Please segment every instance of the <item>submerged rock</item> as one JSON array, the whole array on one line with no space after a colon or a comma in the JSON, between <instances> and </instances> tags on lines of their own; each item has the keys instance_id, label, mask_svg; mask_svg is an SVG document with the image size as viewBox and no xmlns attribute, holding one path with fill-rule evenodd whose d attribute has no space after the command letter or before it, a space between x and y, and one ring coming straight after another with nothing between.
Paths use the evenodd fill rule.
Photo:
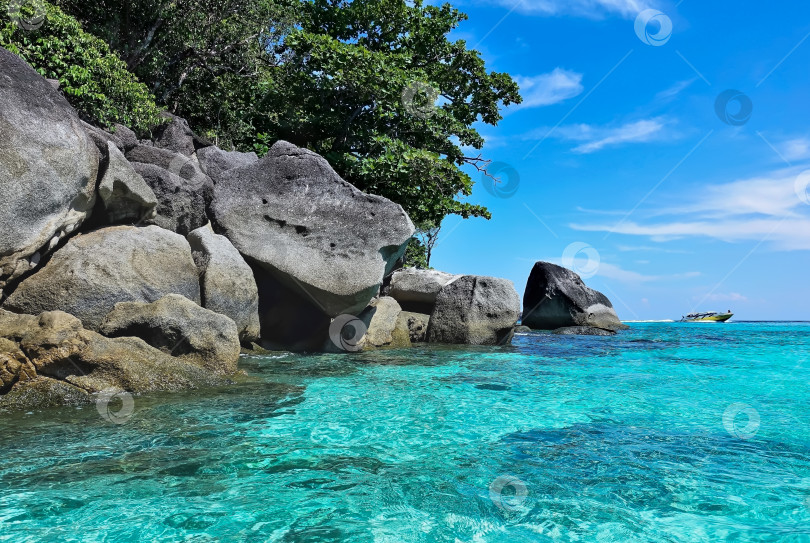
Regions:
<instances>
[{"instance_id":1,"label":"submerged rock","mask_svg":"<svg viewBox=\"0 0 810 543\"><path fill-rule=\"evenodd\" d=\"M38 272L22 281L2 307L20 313L39 314L45 311L61 310L78 317L88 329L98 330L106 316L118 302L131 301L152 302L174 292L200 304L199 276L188 242L181 236L155 226L144 227L118 226L98 230L72 239L54 254L50 261Z\"/></svg>"},{"instance_id":2,"label":"submerged rock","mask_svg":"<svg viewBox=\"0 0 810 543\"><path fill-rule=\"evenodd\" d=\"M412 268L406 268L394 272L391 277L390 282L386 290L387 295L397 300L403 308L413 312L430 313L433 309L437 296L443 287L460 276L434 270L427 270Z\"/></svg>"},{"instance_id":3,"label":"submerged rock","mask_svg":"<svg viewBox=\"0 0 810 543\"><path fill-rule=\"evenodd\" d=\"M611 336L616 335L616 331L602 329L589 326L576 326L572 327L565 327L554 330L552 334L561 335L571 335L594 336Z\"/></svg>"},{"instance_id":4,"label":"submerged rock","mask_svg":"<svg viewBox=\"0 0 810 543\"><path fill-rule=\"evenodd\" d=\"M258 292L257 285L252 270L228 239L213 232L209 224L190 233L188 237L194 259L200 272L202 305L206 308L229 317L235 321L239 330L239 337L244 342L252 342L258 340L260 332Z\"/></svg>"},{"instance_id":5,"label":"submerged rock","mask_svg":"<svg viewBox=\"0 0 810 543\"><path fill-rule=\"evenodd\" d=\"M39 265L42 256L53 249L61 238L73 232L89 215L94 205L99 156L94 143L87 135L77 115L65 99L41 76L17 56L0 47L0 299L8 282L21 276Z\"/></svg>"},{"instance_id":6,"label":"submerged rock","mask_svg":"<svg viewBox=\"0 0 810 543\"><path fill-rule=\"evenodd\" d=\"M19 315L0 310L0 361L12 343L24 357L9 389L0 392L0 407L17 409L94 401L96 393L111 389L139 393L161 391L172 391L228 383L227 378L184 360L170 356L135 337L109 338L83 328L80 321L72 316L59 311L43 313L39 316Z\"/></svg>"},{"instance_id":7,"label":"submerged rock","mask_svg":"<svg viewBox=\"0 0 810 543\"><path fill-rule=\"evenodd\" d=\"M520 312L520 299L511 281L499 278L465 275L445 285L437 296L435 308L430 317L427 337L429 342L436 343L482 345L502 345L510 343Z\"/></svg>"},{"instance_id":8,"label":"submerged rock","mask_svg":"<svg viewBox=\"0 0 810 543\"><path fill-rule=\"evenodd\" d=\"M228 317L203 308L181 295L169 294L152 303L136 302L121 302L108 314L100 328L100 332L107 337L118 337L135 336L144 340L150 345L170 355L193 363L214 373L227 374L235 372L241 348L236 323Z\"/></svg>"},{"instance_id":9,"label":"submerged rock","mask_svg":"<svg viewBox=\"0 0 810 543\"><path fill-rule=\"evenodd\" d=\"M246 258L304 300L308 300L329 317L360 312L377 293L384 276L391 272L404 251L415 227L400 206L382 197L363 193L339 177L325 159L314 153L282 141L273 145L268 155L253 165L232 169L223 173L215 186L214 198L211 208L216 231L225 235Z\"/></svg>"},{"instance_id":10,"label":"submerged rock","mask_svg":"<svg viewBox=\"0 0 810 543\"><path fill-rule=\"evenodd\" d=\"M586 286L579 275L568 269L546 262L537 262L534 266L527 283L523 301L524 307L522 323L534 329L553 330L564 327L589 326L610 330L626 329L628 327L621 323L609 299L601 293Z\"/></svg>"},{"instance_id":11,"label":"submerged rock","mask_svg":"<svg viewBox=\"0 0 810 543\"><path fill-rule=\"evenodd\" d=\"M102 201L108 224L114 224L118 222L148 220L154 218L156 214L157 199L153 191L150 187L126 159L123 154L110 140L107 144L107 167L98 187L98 193Z\"/></svg>"}]
</instances>

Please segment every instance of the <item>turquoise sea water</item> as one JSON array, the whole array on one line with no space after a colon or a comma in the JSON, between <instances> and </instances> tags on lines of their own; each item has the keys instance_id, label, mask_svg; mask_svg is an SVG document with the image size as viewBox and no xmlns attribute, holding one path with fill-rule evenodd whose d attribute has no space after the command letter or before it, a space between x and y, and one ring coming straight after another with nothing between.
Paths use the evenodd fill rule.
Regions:
<instances>
[{"instance_id":1,"label":"turquoise sea water","mask_svg":"<svg viewBox=\"0 0 810 543\"><path fill-rule=\"evenodd\" d=\"M810 541L810 401L810 323L731 323L719 324L634 324L631 330L613 338L555 336L537 333L518 335L510 348L430 348L345 355L248 357L241 362L251 377L233 387L173 396L135 397L133 415L118 425L104 419L95 406L0 416L0 541L57 541L436 542L597 541L601 542Z\"/></svg>"}]
</instances>

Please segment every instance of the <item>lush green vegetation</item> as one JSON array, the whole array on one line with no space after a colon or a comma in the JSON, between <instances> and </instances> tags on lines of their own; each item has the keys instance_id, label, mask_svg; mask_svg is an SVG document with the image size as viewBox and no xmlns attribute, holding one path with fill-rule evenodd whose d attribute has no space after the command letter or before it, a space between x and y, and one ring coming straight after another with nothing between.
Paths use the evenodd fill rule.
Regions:
<instances>
[{"instance_id":1,"label":"lush green vegetation","mask_svg":"<svg viewBox=\"0 0 810 543\"><path fill-rule=\"evenodd\" d=\"M59 78L74 104L87 116L104 124L116 121L143 129L155 120L155 97L172 112L189 120L193 128L221 146L263 152L280 138L323 154L343 177L362 190L388 197L403 206L417 224L439 225L446 215L490 218L486 208L466 202L474 183L467 171L486 171L488 162L477 153L465 154L465 149L480 150L484 142L474 125L477 121L493 125L501 120L500 108L521 101L516 83L506 74L488 71L479 53L448 36L467 17L449 5L427 5L419 0L54 0L67 14L49 5L46 26L27 33L7 23L0 34L0 43L21 54L45 76ZM428 244L413 242L411 254L428 248Z\"/></svg>"},{"instance_id":2,"label":"lush green vegetation","mask_svg":"<svg viewBox=\"0 0 810 543\"><path fill-rule=\"evenodd\" d=\"M22 57L46 78L59 80L62 89L72 104L86 119L107 127L116 121L143 133L159 122L160 109L146 86L138 81L122 60L115 55L104 41L82 30L80 24L57 7L44 2L37 2L37 8L28 3L23 3L22 17L37 21L41 14L35 12L42 7L46 10L45 17L35 28L26 29L12 21L9 15L9 0L0 0L0 45Z\"/></svg>"}]
</instances>

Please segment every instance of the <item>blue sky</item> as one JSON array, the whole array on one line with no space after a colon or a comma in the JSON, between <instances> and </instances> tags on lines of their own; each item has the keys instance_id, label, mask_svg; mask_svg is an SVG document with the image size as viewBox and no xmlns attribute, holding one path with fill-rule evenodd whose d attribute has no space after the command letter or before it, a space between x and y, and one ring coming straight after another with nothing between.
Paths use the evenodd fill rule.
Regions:
<instances>
[{"instance_id":1,"label":"blue sky","mask_svg":"<svg viewBox=\"0 0 810 543\"><path fill-rule=\"evenodd\" d=\"M470 17L453 35L481 51L490 69L510 73L521 83L524 105L508 108L498 127L480 127L487 140L483 155L500 164L502 185L489 192L479 176L471 202L487 205L495 217L491 220L447 218L431 265L450 272L499 276L511 279L521 295L534 260L562 262L582 273L588 284L608 294L622 319L667 319L696 310L733 310L739 319L810 319L810 195L810 5L795 2L781 6L759 2L645 2L634 0L458 0L452 3Z\"/></svg>"}]
</instances>

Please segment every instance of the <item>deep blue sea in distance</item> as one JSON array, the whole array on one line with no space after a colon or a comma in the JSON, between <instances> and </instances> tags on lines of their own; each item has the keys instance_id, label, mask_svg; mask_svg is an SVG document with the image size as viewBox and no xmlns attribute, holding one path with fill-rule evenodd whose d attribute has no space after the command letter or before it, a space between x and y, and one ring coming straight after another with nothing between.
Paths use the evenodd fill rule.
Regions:
<instances>
[{"instance_id":1,"label":"deep blue sea in distance","mask_svg":"<svg viewBox=\"0 0 810 543\"><path fill-rule=\"evenodd\" d=\"M732 322L725 324L637 323L615 337L570 337L537 332L517 335L511 348L431 347L340 355L304 355L285 353L241 359L247 376L234 385L220 389L134 398L134 413L118 425L103 417L96 405L0 415L0 541L109 542L162 541L217 542L356 542L379 543L440 542L810 542L810 323Z\"/></svg>"}]
</instances>

